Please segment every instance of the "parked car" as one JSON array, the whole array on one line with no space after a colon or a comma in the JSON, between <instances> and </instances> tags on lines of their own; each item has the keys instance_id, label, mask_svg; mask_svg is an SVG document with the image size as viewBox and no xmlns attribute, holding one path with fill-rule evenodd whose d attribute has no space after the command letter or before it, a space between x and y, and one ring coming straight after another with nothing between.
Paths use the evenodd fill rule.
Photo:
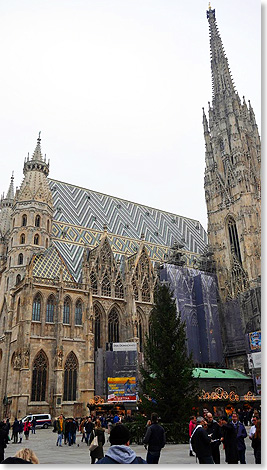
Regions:
<instances>
[{"instance_id":1,"label":"parked car","mask_svg":"<svg viewBox=\"0 0 267 470\"><path fill-rule=\"evenodd\" d=\"M26 416L22 419L23 424L28 418L30 422L35 418L36 420L36 427L43 428L47 429L49 426L52 426L51 414L31 414Z\"/></svg>"}]
</instances>

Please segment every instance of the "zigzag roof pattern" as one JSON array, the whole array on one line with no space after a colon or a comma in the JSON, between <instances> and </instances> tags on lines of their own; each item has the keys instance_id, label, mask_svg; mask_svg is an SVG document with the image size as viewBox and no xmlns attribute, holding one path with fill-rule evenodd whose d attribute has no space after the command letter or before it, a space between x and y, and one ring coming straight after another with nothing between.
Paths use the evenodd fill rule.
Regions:
<instances>
[{"instance_id":1,"label":"zigzag roof pattern","mask_svg":"<svg viewBox=\"0 0 267 470\"><path fill-rule=\"evenodd\" d=\"M54 210L54 217L52 231L53 241L66 261L71 272L75 279L80 280L80 269L84 245L93 248L99 244L104 225L107 229L109 238L113 251L117 257L124 255L129 256L137 251L142 237L153 261L162 261L169 248L175 242L184 242L184 249L188 252L199 254L203 253L207 245L207 234L199 221L191 219L112 196L55 180L48 179L53 198Z\"/></svg>"}]
</instances>

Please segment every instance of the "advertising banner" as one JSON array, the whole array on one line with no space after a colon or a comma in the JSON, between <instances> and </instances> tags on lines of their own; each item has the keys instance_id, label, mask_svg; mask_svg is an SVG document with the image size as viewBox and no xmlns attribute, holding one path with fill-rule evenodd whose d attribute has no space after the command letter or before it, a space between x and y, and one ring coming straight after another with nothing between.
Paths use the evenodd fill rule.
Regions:
<instances>
[{"instance_id":1,"label":"advertising banner","mask_svg":"<svg viewBox=\"0 0 267 470\"><path fill-rule=\"evenodd\" d=\"M126 342L122 343L113 343L113 351L137 351L137 343L135 342Z\"/></svg>"},{"instance_id":2,"label":"advertising banner","mask_svg":"<svg viewBox=\"0 0 267 470\"><path fill-rule=\"evenodd\" d=\"M261 331L255 331L257 332L253 332L249 333L249 342L250 350L253 351L261 351Z\"/></svg>"},{"instance_id":3,"label":"advertising banner","mask_svg":"<svg viewBox=\"0 0 267 470\"><path fill-rule=\"evenodd\" d=\"M136 377L108 377L108 402L115 402L119 401L124 402L131 402L136 401Z\"/></svg>"}]
</instances>

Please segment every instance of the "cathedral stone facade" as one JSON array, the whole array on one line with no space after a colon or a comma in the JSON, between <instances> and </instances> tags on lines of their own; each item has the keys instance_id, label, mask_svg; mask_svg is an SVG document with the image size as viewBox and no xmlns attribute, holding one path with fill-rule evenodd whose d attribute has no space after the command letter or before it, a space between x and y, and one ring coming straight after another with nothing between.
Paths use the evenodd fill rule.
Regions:
<instances>
[{"instance_id":1,"label":"cathedral stone facade","mask_svg":"<svg viewBox=\"0 0 267 470\"><path fill-rule=\"evenodd\" d=\"M215 20L215 10L207 11L209 21L212 59L213 101L209 109L209 123L203 111L203 119L206 148L205 190L208 213L208 236L198 221L58 181L49 178L49 162L42 156L40 134L32 157L25 159L23 184L15 192L13 175L7 194L1 198L0 232L0 416L21 417L31 412L49 412L54 416L60 414L81 416L87 412L87 404L96 394L96 370L101 374L104 370L99 361L110 342L137 342L139 360L142 360L145 333L149 333L149 318L153 303L153 291L158 278L170 283L187 328L188 347L199 365L209 363L223 365L223 355L229 360L238 355L240 368L244 369L244 334L256 328L254 317L258 319L260 275L260 141L252 106L241 103L233 84ZM223 314L219 313L216 270Z\"/></svg>"},{"instance_id":2,"label":"cathedral stone facade","mask_svg":"<svg viewBox=\"0 0 267 470\"><path fill-rule=\"evenodd\" d=\"M157 263L169 258L170 245L183 247L184 262L189 266L196 265L197 261L207 244L206 233L198 221L157 210L49 179L49 163L43 158L40 135L32 158L27 158L24 163L24 178L20 187L14 195L13 175L6 197L2 197L0 226L1 234L1 251L0 358L0 399L3 404L2 414L21 416L31 412L50 411L53 416L62 412L66 415L80 415L87 412L86 404L95 396L95 354L99 350L105 351L107 343L133 341L138 344L139 358L142 353L145 335L149 326L149 317L153 303L153 293L157 277Z\"/></svg>"},{"instance_id":3,"label":"cathedral stone facade","mask_svg":"<svg viewBox=\"0 0 267 470\"><path fill-rule=\"evenodd\" d=\"M223 314L222 316L225 348L225 356L229 358L229 365L243 367L246 356L246 347L243 334L260 329L261 253L261 147L259 134L253 109L249 100L246 104L244 96L242 102L235 88L215 18L215 10L209 8L207 15L209 24L213 97L208 110L208 120L203 108L203 120L206 156L205 180L204 185L208 216L208 236L210 249L213 253L218 281ZM238 331L234 326L237 317Z\"/></svg>"}]
</instances>

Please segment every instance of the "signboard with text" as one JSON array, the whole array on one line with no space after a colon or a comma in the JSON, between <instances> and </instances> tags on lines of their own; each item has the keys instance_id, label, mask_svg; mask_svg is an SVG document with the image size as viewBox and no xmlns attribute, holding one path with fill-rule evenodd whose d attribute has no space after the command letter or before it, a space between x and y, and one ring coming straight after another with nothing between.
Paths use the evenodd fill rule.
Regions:
<instances>
[{"instance_id":1,"label":"signboard with text","mask_svg":"<svg viewBox=\"0 0 267 470\"><path fill-rule=\"evenodd\" d=\"M108 402L118 402L116 401L125 402L136 402L136 377L108 377Z\"/></svg>"}]
</instances>

